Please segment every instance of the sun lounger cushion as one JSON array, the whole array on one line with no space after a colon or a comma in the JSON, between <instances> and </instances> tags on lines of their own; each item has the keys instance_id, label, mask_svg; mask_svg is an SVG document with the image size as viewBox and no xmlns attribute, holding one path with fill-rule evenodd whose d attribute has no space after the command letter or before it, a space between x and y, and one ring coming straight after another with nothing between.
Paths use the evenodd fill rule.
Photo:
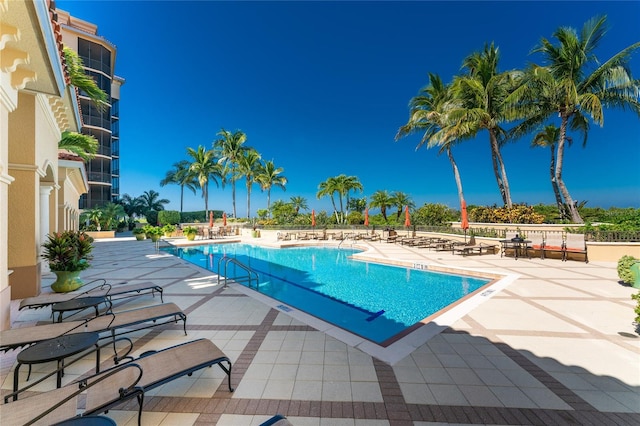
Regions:
<instances>
[{"instance_id":1,"label":"sun lounger cushion","mask_svg":"<svg viewBox=\"0 0 640 426\"><path fill-rule=\"evenodd\" d=\"M259 426L293 426L291 422L284 416L279 414L272 417L266 421L260 424L262 425Z\"/></svg>"}]
</instances>

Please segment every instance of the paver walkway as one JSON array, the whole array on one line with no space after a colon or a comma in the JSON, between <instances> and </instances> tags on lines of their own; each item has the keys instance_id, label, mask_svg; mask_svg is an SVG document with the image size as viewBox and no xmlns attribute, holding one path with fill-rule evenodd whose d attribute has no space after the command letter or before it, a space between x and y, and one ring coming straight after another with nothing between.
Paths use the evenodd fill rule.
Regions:
<instances>
[{"instance_id":1,"label":"paver walkway","mask_svg":"<svg viewBox=\"0 0 640 426\"><path fill-rule=\"evenodd\" d=\"M144 425L256 425L276 413L286 414L295 425L424 425L434 423L471 424L640 424L640 340L633 326L632 288L619 284L614 263L502 258L498 255L462 256L381 242L359 243L369 249L358 258L412 266L416 264L464 268L507 277L484 297L474 297L464 312L442 316L443 331L428 340L434 330L418 333L384 350L299 313L287 313L275 307L279 305L236 284L225 289L217 285L216 275L157 250L151 242L120 239L96 242L92 266L82 277L134 282L152 281L165 287L165 301L176 303L188 316L186 337L179 326L158 328L136 333L135 350L139 353L202 337L212 339L233 361L232 381L237 391L228 393L220 368L207 369L164 385L146 396L143 417ZM16 311L12 316L15 327L50 321L50 309ZM0 367L3 395L10 391L16 350L2 355ZM108 413L120 425L136 424L135 402ZM113 310L124 310L160 302L157 297L143 296L119 302ZM66 369L64 380L70 382L91 369L95 362L90 358ZM45 365L34 368L33 378L52 368ZM45 391L53 386L47 380L34 391ZM104 354L103 362L106 367L113 362ZM275 244L267 237L260 242ZM27 378L21 371L21 384Z\"/></svg>"}]
</instances>

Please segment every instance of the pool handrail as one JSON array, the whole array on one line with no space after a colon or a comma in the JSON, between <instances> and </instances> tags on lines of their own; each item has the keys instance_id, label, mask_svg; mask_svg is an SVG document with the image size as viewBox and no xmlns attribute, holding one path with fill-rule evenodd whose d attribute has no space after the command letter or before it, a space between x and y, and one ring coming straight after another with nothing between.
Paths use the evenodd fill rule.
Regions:
<instances>
[{"instance_id":1,"label":"pool handrail","mask_svg":"<svg viewBox=\"0 0 640 426\"><path fill-rule=\"evenodd\" d=\"M247 281L249 289L251 287L251 283L254 277L256 282L255 289L258 290L259 278L257 272L256 272L246 265L233 258L225 255L220 258L218 262L217 275L217 282L219 286L221 279L220 277L223 275L225 280L224 287L227 288L227 281L231 279L232 280L239 283L244 282L239 278L243 278ZM232 263L238 266L247 272L247 277L228 277L227 272L228 263ZM222 275L221 273L221 264L224 260L224 270Z\"/></svg>"}]
</instances>

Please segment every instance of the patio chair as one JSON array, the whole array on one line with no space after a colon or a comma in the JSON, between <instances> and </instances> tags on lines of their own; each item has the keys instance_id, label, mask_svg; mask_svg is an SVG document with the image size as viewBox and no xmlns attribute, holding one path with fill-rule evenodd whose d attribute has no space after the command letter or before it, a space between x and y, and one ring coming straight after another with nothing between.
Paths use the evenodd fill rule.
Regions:
<instances>
[{"instance_id":1,"label":"patio chair","mask_svg":"<svg viewBox=\"0 0 640 426\"><path fill-rule=\"evenodd\" d=\"M24 327L0 331L0 351L6 351L30 345L45 340L67 334L86 332L109 332L114 345L114 352L116 339L122 335L149 328L171 323L175 323L179 320L184 321L184 331L186 336L186 316L180 308L174 303L168 303L108 314L93 318L87 321L75 321ZM127 356L131 349L133 343L129 340L131 344L129 350L122 356L116 358L116 363L120 359Z\"/></svg>"},{"instance_id":2,"label":"patio chair","mask_svg":"<svg viewBox=\"0 0 640 426\"><path fill-rule=\"evenodd\" d=\"M586 242L584 234L579 234L567 233L565 238L564 253L563 260L566 261L570 254L583 254L585 259L585 263L588 263L588 258Z\"/></svg>"},{"instance_id":3,"label":"patio chair","mask_svg":"<svg viewBox=\"0 0 640 426\"><path fill-rule=\"evenodd\" d=\"M531 231L527 233L526 239L530 241L527 245L526 249L528 254L531 259L531 252L539 251L542 258L543 254L544 237L542 231Z\"/></svg>"},{"instance_id":4,"label":"patio chair","mask_svg":"<svg viewBox=\"0 0 640 426\"><path fill-rule=\"evenodd\" d=\"M542 247L542 259L545 259L547 257L547 253L560 253L563 260L564 260L564 241L561 233L547 233L544 240Z\"/></svg>"},{"instance_id":5,"label":"patio chair","mask_svg":"<svg viewBox=\"0 0 640 426\"><path fill-rule=\"evenodd\" d=\"M100 296L106 296L113 302L124 298L133 297L148 293L155 297L155 293L158 292L163 303L163 289L161 286L148 282L133 284L120 283L118 284L109 284L103 279L98 279L87 283L78 291L66 293L47 293L36 296L23 299L20 303L19 310L27 308L32 309L37 309L52 305L56 303L68 301L79 297ZM86 290L82 290L97 282L103 283Z\"/></svg>"},{"instance_id":6,"label":"patio chair","mask_svg":"<svg viewBox=\"0 0 640 426\"><path fill-rule=\"evenodd\" d=\"M484 250L488 252L490 249L493 253L496 247L490 244L482 243L476 243L475 236L471 236L467 243L459 244L454 244L452 250L454 253L458 253L464 256L477 252L480 256Z\"/></svg>"},{"instance_id":7,"label":"patio chair","mask_svg":"<svg viewBox=\"0 0 640 426\"><path fill-rule=\"evenodd\" d=\"M143 399L142 390L136 386L141 379L143 371L141 367L135 364L128 364L113 369L109 371L76 381L60 388L11 402L6 402L12 399L13 394L5 395L5 404L0 407L2 426L35 425L49 425L76 417L82 417L104 412L116 405L135 396L138 400L141 411Z\"/></svg>"},{"instance_id":8,"label":"patio chair","mask_svg":"<svg viewBox=\"0 0 640 426\"><path fill-rule=\"evenodd\" d=\"M278 414L265 421L258 426L292 426L294 425L290 422L288 420L285 416Z\"/></svg>"}]
</instances>

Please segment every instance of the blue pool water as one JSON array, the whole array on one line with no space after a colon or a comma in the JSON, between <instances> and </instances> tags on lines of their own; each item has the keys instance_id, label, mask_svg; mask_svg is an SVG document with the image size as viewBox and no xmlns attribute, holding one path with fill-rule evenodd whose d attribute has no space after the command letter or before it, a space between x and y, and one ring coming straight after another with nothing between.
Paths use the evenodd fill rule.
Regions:
<instances>
[{"instance_id":1,"label":"blue pool water","mask_svg":"<svg viewBox=\"0 0 640 426\"><path fill-rule=\"evenodd\" d=\"M358 250L320 247L267 248L245 244L231 243L163 249L192 263L217 273L221 256L233 257L259 274L258 291L275 299L381 345L427 317L487 284L489 279L455 275L356 261L348 258ZM227 272L229 278L246 276L246 272L229 262ZM250 286L255 289L255 282Z\"/></svg>"}]
</instances>

